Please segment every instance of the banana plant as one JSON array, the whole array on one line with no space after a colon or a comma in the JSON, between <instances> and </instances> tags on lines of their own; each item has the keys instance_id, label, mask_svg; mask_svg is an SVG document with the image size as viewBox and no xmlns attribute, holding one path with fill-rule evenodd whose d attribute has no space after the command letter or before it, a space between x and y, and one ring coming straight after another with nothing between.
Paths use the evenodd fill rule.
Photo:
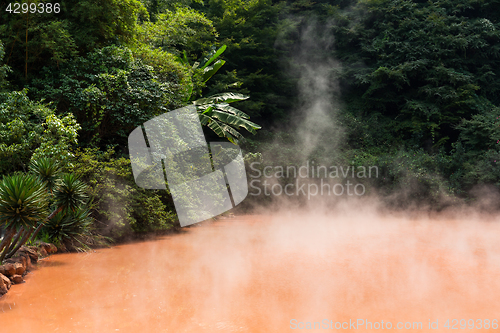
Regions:
<instances>
[{"instance_id":1,"label":"banana plant","mask_svg":"<svg viewBox=\"0 0 500 333\"><path fill-rule=\"evenodd\" d=\"M178 57L178 59L184 66L189 67L193 70L197 70L198 69L203 71L202 82L205 83L227 62L221 59L215 60L226 50L227 46L224 45L217 50L213 49L205 58L200 61L196 61L191 67L186 53L184 50L182 58ZM194 87L193 82L189 87L188 93L185 101L188 102L191 100Z\"/></svg>"},{"instance_id":2,"label":"banana plant","mask_svg":"<svg viewBox=\"0 0 500 333\"><path fill-rule=\"evenodd\" d=\"M216 51L209 55L210 56L202 66L201 68L203 71L203 82L205 83L227 62L224 60L218 60L216 61L215 60L226 50L227 47L228 46L224 45ZM214 61L215 63L211 66L208 66Z\"/></svg>"},{"instance_id":3,"label":"banana plant","mask_svg":"<svg viewBox=\"0 0 500 333\"><path fill-rule=\"evenodd\" d=\"M239 133L239 129L243 128L252 134L256 134L256 130L262 128L255 123L251 122L247 114L229 105L231 103L247 99L250 97L240 94L228 92L214 95L206 98L202 98L192 102L197 108L201 123L209 128L220 137L225 137L231 142L236 144L245 138Z\"/></svg>"},{"instance_id":4,"label":"banana plant","mask_svg":"<svg viewBox=\"0 0 500 333\"><path fill-rule=\"evenodd\" d=\"M242 128L253 134L261 127L255 123L251 122L247 114L229 105L231 103L248 99L250 97L238 93L226 92L191 101L196 107L200 118L201 124L208 127L220 137L226 138L231 142L235 144L244 139L243 135L238 130ZM226 49L226 45L221 46L218 50L214 50L200 62L198 61L193 64L192 69L199 69L203 70L202 82L205 83L226 63L225 60L217 60ZM181 60L186 65L190 65L185 51ZM191 100L193 89L193 85L191 85L186 102Z\"/></svg>"}]
</instances>

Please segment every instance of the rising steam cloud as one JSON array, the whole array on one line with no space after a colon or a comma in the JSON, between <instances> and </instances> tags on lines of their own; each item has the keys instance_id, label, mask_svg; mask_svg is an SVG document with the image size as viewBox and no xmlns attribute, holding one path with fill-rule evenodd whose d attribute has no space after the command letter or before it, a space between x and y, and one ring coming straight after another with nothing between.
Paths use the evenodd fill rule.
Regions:
<instances>
[{"instance_id":1,"label":"rising steam cloud","mask_svg":"<svg viewBox=\"0 0 500 333\"><path fill-rule=\"evenodd\" d=\"M305 21L300 33L299 41L292 53L290 68L291 74L299 77L297 89L298 93L298 105L294 111L295 119L295 132L298 139L297 150L298 156L305 160L316 150L320 149L329 154L335 154L342 137L342 129L339 125L337 115L340 104L340 93L339 82L337 78L340 68L340 63L333 58L334 37L329 24L325 23L321 24L315 20L310 19Z\"/></svg>"}]
</instances>

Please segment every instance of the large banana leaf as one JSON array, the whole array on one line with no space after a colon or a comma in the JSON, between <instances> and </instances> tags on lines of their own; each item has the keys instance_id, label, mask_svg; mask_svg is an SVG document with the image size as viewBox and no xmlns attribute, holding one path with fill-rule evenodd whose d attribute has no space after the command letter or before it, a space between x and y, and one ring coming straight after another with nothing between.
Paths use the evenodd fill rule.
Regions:
<instances>
[{"instance_id":1,"label":"large banana leaf","mask_svg":"<svg viewBox=\"0 0 500 333\"><path fill-rule=\"evenodd\" d=\"M260 126L248 120L235 115L226 113L214 108L209 108L203 112L199 112L200 121L202 125L207 126L215 132L220 137L224 137L236 145L238 140L242 140L245 138L233 127L242 127L254 135L257 129L261 128Z\"/></svg>"},{"instance_id":2,"label":"large banana leaf","mask_svg":"<svg viewBox=\"0 0 500 333\"><path fill-rule=\"evenodd\" d=\"M205 67L204 69L203 82L207 82L226 62L225 60L217 60L219 61L215 62L213 66Z\"/></svg>"},{"instance_id":3,"label":"large banana leaf","mask_svg":"<svg viewBox=\"0 0 500 333\"><path fill-rule=\"evenodd\" d=\"M241 127L253 134L256 134L256 130L261 128L260 126L248 120L235 115L224 112L214 109L212 113L211 117L216 119L225 124L234 127Z\"/></svg>"},{"instance_id":4,"label":"large banana leaf","mask_svg":"<svg viewBox=\"0 0 500 333\"><path fill-rule=\"evenodd\" d=\"M249 119L249 116L245 113L233 107L226 103L222 103L220 104L216 104L215 107L216 108L219 110L232 114L245 119Z\"/></svg>"},{"instance_id":5,"label":"large banana leaf","mask_svg":"<svg viewBox=\"0 0 500 333\"><path fill-rule=\"evenodd\" d=\"M193 102L193 104L198 106L201 105L211 104L230 103L234 102L248 99L249 97L242 94L241 94L229 92L227 93L222 93L210 96L211 97L203 98L199 99Z\"/></svg>"},{"instance_id":6,"label":"large banana leaf","mask_svg":"<svg viewBox=\"0 0 500 333\"><path fill-rule=\"evenodd\" d=\"M209 65L216 59L226 50L227 46L225 45L224 45L218 49L215 53L201 68L202 69L204 69Z\"/></svg>"}]
</instances>

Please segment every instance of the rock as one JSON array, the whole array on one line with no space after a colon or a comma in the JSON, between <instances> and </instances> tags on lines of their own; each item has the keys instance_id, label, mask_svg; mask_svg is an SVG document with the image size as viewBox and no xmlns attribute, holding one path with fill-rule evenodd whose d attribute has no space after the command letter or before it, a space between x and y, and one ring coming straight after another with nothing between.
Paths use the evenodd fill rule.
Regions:
<instances>
[{"instance_id":1,"label":"rock","mask_svg":"<svg viewBox=\"0 0 500 333\"><path fill-rule=\"evenodd\" d=\"M22 265L22 263L15 263L14 265L15 269L15 274L17 275L21 275L21 277L24 273L26 269L25 266Z\"/></svg>"},{"instance_id":2,"label":"rock","mask_svg":"<svg viewBox=\"0 0 500 333\"><path fill-rule=\"evenodd\" d=\"M47 254L57 253L57 248L54 244L38 241L34 244L39 248L39 252L43 248Z\"/></svg>"},{"instance_id":3,"label":"rock","mask_svg":"<svg viewBox=\"0 0 500 333\"><path fill-rule=\"evenodd\" d=\"M15 275L16 271L16 269L12 263L7 263L3 265L5 271L4 275L9 276L7 277Z\"/></svg>"},{"instance_id":4,"label":"rock","mask_svg":"<svg viewBox=\"0 0 500 333\"><path fill-rule=\"evenodd\" d=\"M32 267L31 263L31 259L29 255L27 253L23 252L24 253L19 254L20 258L24 258L22 260L23 266L25 266L26 270L27 271L31 269Z\"/></svg>"},{"instance_id":5,"label":"rock","mask_svg":"<svg viewBox=\"0 0 500 333\"><path fill-rule=\"evenodd\" d=\"M53 244L50 243L49 246L50 244L50 250L46 251L51 254L58 252L57 251L57 247Z\"/></svg>"},{"instance_id":6,"label":"rock","mask_svg":"<svg viewBox=\"0 0 500 333\"><path fill-rule=\"evenodd\" d=\"M4 279L0 279L0 296L5 294L6 292L7 294L8 289L4 281L2 280ZM1 276L3 276L2 274Z\"/></svg>"},{"instance_id":7,"label":"rock","mask_svg":"<svg viewBox=\"0 0 500 333\"><path fill-rule=\"evenodd\" d=\"M17 262L18 262L22 264L25 269L27 268L27 261L26 257L19 255L14 258Z\"/></svg>"},{"instance_id":8,"label":"rock","mask_svg":"<svg viewBox=\"0 0 500 333\"><path fill-rule=\"evenodd\" d=\"M6 286L7 290L10 289L11 286L11 282L9 278L2 274L0 274L0 284L2 284L2 280L5 286Z\"/></svg>"},{"instance_id":9,"label":"rock","mask_svg":"<svg viewBox=\"0 0 500 333\"><path fill-rule=\"evenodd\" d=\"M5 275L6 275L6 270L4 266L2 265L0 265L0 274Z\"/></svg>"},{"instance_id":10,"label":"rock","mask_svg":"<svg viewBox=\"0 0 500 333\"><path fill-rule=\"evenodd\" d=\"M23 256L19 256L18 254L18 256L10 258L4 261L4 263L10 263L14 264L18 263L22 264L25 269L26 267L26 262L27 262L25 257Z\"/></svg>"},{"instance_id":11,"label":"rock","mask_svg":"<svg viewBox=\"0 0 500 333\"><path fill-rule=\"evenodd\" d=\"M10 279L12 282L12 283L17 284L23 283L24 281L21 275L16 275L18 274L11 276Z\"/></svg>"},{"instance_id":12,"label":"rock","mask_svg":"<svg viewBox=\"0 0 500 333\"><path fill-rule=\"evenodd\" d=\"M37 248L36 247L32 247L22 246L18 252L21 255L29 256L30 259L32 264L36 264L38 260Z\"/></svg>"},{"instance_id":13,"label":"rock","mask_svg":"<svg viewBox=\"0 0 500 333\"><path fill-rule=\"evenodd\" d=\"M41 247L38 252L39 253L41 257L45 257L49 255L48 254L46 250L44 249L46 248Z\"/></svg>"}]
</instances>

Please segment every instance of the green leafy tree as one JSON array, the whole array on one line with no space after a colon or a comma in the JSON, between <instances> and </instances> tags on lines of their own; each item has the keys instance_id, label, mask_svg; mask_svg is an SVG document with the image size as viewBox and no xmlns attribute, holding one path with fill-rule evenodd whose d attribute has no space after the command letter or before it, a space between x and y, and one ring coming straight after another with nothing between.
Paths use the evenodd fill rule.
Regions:
<instances>
[{"instance_id":1,"label":"green leafy tree","mask_svg":"<svg viewBox=\"0 0 500 333\"><path fill-rule=\"evenodd\" d=\"M208 96L229 91L246 95L251 94L252 98L240 103L240 108L259 124L270 125L286 121L290 111L296 103L296 79L288 75L287 70L290 50L288 46L293 40L283 33L295 26L294 18L286 19L289 12L288 4L283 1L260 0L256 1L226 0L209 0L204 2L203 6L193 2L192 7L204 13L212 22L219 35L218 39L220 43L227 46L224 69L218 75L208 82L203 94Z\"/></svg>"},{"instance_id":2,"label":"green leafy tree","mask_svg":"<svg viewBox=\"0 0 500 333\"><path fill-rule=\"evenodd\" d=\"M4 58L5 52L3 44L1 40L0 41L0 93L7 88L7 75L10 71L10 69L6 64L2 64L2 62Z\"/></svg>"},{"instance_id":3,"label":"green leafy tree","mask_svg":"<svg viewBox=\"0 0 500 333\"><path fill-rule=\"evenodd\" d=\"M218 35L211 21L202 13L188 7L177 7L171 10L167 10L157 15L155 22L145 22L140 27L138 31L137 42L141 44L146 44L180 56L185 52L189 58L197 58L209 51L211 46Z\"/></svg>"},{"instance_id":4,"label":"green leafy tree","mask_svg":"<svg viewBox=\"0 0 500 333\"><path fill-rule=\"evenodd\" d=\"M384 132L390 132L395 139L434 151L443 146L450 152L452 143L457 140L459 132L454 128L462 118L469 119L481 109L486 101L498 102L498 79L500 54L498 20L490 11L494 2L489 1L481 2L468 0L452 1L445 0L424 2L412 1L360 1L352 11L339 16L336 28L337 56L344 61L343 93L356 115L367 118L377 115ZM379 132L381 126L374 126Z\"/></svg>"},{"instance_id":5,"label":"green leafy tree","mask_svg":"<svg viewBox=\"0 0 500 333\"><path fill-rule=\"evenodd\" d=\"M128 135L133 129L153 117L181 106L185 91L183 84L186 79L186 74L181 64L177 64L173 58L162 52L154 52L150 49L139 49L139 59L134 58L132 51L124 47L111 46L95 51L85 58L78 58L58 71L47 69L45 78L33 81L37 88L32 88L35 95L53 102L60 113L72 113L82 127L80 134L80 143L85 146L92 144L101 146L114 145L125 146ZM151 66L144 64L141 58L157 66L157 71ZM168 60L168 63L160 64L160 60Z\"/></svg>"},{"instance_id":6,"label":"green leafy tree","mask_svg":"<svg viewBox=\"0 0 500 333\"><path fill-rule=\"evenodd\" d=\"M0 172L7 173L20 170L27 171L28 163L32 157L55 157L66 163L72 155L71 150L77 142L77 134L80 128L71 114L61 117L56 116L53 110L41 103L30 100L27 95L27 89L19 92L14 91L0 95Z\"/></svg>"},{"instance_id":7,"label":"green leafy tree","mask_svg":"<svg viewBox=\"0 0 500 333\"><path fill-rule=\"evenodd\" d=\"M60 10L55 11L52 3L46 1L34 0L29 4L38 5L52 5L52 11L37 12L33 13L29 10L25 13L17 14L6 12L4 7L0 13L0 40L4 41L7 52L6 62L14 71L13 81L17 84L24 85L29 83L31 79L38 76L38 72L45 66L53 66L57 68L62 64L73 58L78 54L84 56L92 50L116 43L131 43L135 39L140 17L146 20L148 15L144 6L138 0L82 0L74 1L64 0L56 2L60 5Z\"/></svg>"},{"instance_id":8,"label":"green leafy tree","mask_svg":"<svg viewBox=\"0 0 500 333\"><path fill-rule=\"evenodd\" d=\"M101 151L95 148L86 148L76 152L75 160L67 170L78 175L89 185L90 208L97 223L95 228L99 233L116 239L122 237L129 236L133 233L158 232L170 229L177 225L174 205L169 190L146 190L138 187L135 183L129 158L116 157L113 150Z\"/></svg>"}]
</instances>

